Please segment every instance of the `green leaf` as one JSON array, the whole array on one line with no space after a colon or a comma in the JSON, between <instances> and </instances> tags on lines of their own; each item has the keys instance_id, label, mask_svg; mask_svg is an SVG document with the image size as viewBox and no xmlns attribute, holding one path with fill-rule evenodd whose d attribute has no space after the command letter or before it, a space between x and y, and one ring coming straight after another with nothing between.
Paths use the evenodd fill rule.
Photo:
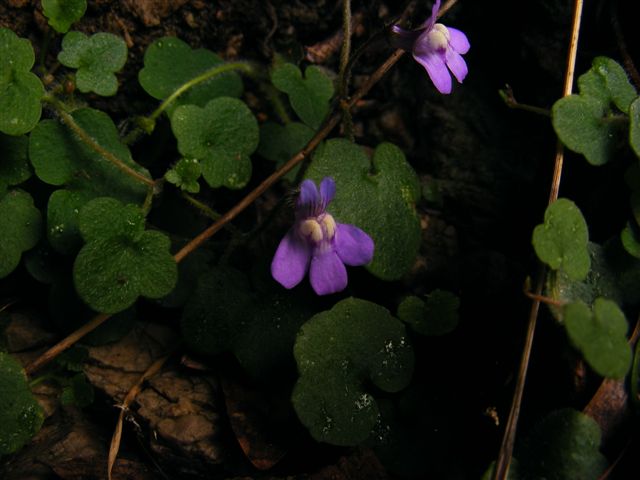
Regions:
<instances>
[{"instance_id":1,"label":"green leaf","mask_svg":"<svg viewBox=\"0 0 640 480\"><path fill-rule=\"evenodd\" d=\"M293 109L303 122L314 129L318 128L326 116L329 110L329 102L334 92L333 81L324 74L322 70L315 66L306 67L304 78L299 68L292 64L286 63L275 67L271 74L271 79L275 87L289 96L289 100Z\"/></svg>"},{"instance_id":2,"label":"green leaf","mask_svg":"<svg viewBox=\"0 0 640 480\"><path fill-rule=\"evenodd\" d=\"M138 201L146 195L147 187L124 173L109 161L80 140L63 125L53 120L42 120L30 136L29 156L39 178L46 183L53 185L80 185L104 195L108 194L126 201ZM88 108L84 108L75 111L71 114L76 123L101 147L112 154L122 162L150 179L148 171L135 163L127 146L122 143L117 130L111 118L103 112Z\"/></svg>"},{"instance_id":3,"label":"green leaf","mask_svg":"<svg viewBox=\"0 0 640 480\"><path fill-rule=\"evenodd\" d=\"M28 40L20 38L11 30L4 28L0 28L0 131L9 135L20 135L31 131L39 121L41 114L41 99L44 93L44 88L39 78L34 74L30 72L35 60L33 48Z\"/></svg>"},{"instance_id":4,"label":"green leaf","mask_svg":"<svg viewBox=\"0 0 640 480\"><path fill-rule=\"evenodd\" d=\"M379 413L376 401L366 388L366 384L370 382L379 389L388 392L397 392L408 385L413 371L413 351L406 339L404 326L381 306L359 299L349 298L338 303L329 311L317 314L302 326L295 343L294 352L300 376L293 390L292 401L299 418L316 440L338 445L357 445L369 437L377 421Z\"/></svg>"},{"instance_id":5,"label":"green leaf","mask_svg":"<svg viewBox=\"0 0 640 480\"><path fill-rule=\"evenodd\" d=\"M535 227L532 242L537 255L541 260L555 270L563 270L571 280L583 280L590 270L590 259L587 247L588 243L588 232L586 223L578 207L571 200L560 198L553 203L545 210L544 223Z\"/></svg>"},{"instance_id":6,"label":"green leaf","mask_svg":"<svg viewBox=\"0 0 640 480\"><path fill-rule=\"evenodd\" d=\"M424 335L442 335L450 332L457 326L460 301L458 297L450 292L442 290L435 290L428 295L425 301L418 297L414 296L410 296L404 299L400 304L398 308L398 318L409 324L413 330Z\"/></svg>"},{"instance_id":7,"label":"green leaf","mask_svg":"<svg viewBox=\"0 0 640 480\"><path fill-rule=\"evenodd\" d=\"M44 417L42 409L30 391L26 374L18 362L5 352L0 351L0 423L2 427L0 431L0 456L15 452L30 440L39 430L42 424Z\"/></svg>"},{"instance_id":8,"label":"green leaf","mask_svg":"<svg viewBox=\"0 0 640 480\"><path fill-rule=\"evenodd\" d=\"M185 42L173 37L165 37L155 41L147 48L144 58L144 66L139 73L139 81L144 90L150 95L157 99L162 100L168 97L177 89L207 71L224 63L220 57L208 50L204 49L192 50ZM240 76L234 72L227 72L210 79L186 91L174 102L170 110L179 105L195 105L203 107L212 99L223 96L238 97L242 94L243 88Z\"/></svg>"},{"instance_id":9,"label":"green leaf","mask_svg":"<svg viewBox=\"0 0 640 480\"><path fill-rule=\"evenodd\" d=\"M260 141L257 152L267 159L276 162L276 169L281 166L297 153L304 148L314 135L314 130L306 125L298 122L292 122L282 126L272 122L265 122L260 128ZM299 169L299 165L284 176L289 180L293 181Z\"/></svg>"},{"instance_id":10,"label":"green leaf","mask_svg":"<svg viewBox=\"0 0 640 480\"><path fill-rule=\"evenodd\" d=\"M631 226L627 225L621 232L620 237L622 244L624 248L628 253L636 258L640 258L640 243L636 237Z\"/></svg>"},{"instance_id":11,"label":"green leaf","mask_svg":"<svg viewBox=\"0 0 640 480\"><path fill-rule=\"evenodd\" d=\"M564 308L564 323L569 337L572 343L583 355L588 364L599 374L605 377L619 379L625 376L630 366L632 354L626 336L628 325L624 314L614 302L601 298L597 298L593 306L593 313L586 304L580 302L568 304Z\"/></svg>"},{"instance_id":12,"label":"green leaf","mask_svg":"<svg viewBox=\"0 0 640 480\"><path fill-rule=\"evenodd\" d=\"M77 69L76 78L76 85L81 92L93 92L102 96L112 96L117 92L118 82L114 73L120 70L127 61L127 46L121 38L109 33L100 32L88 37L84 33L72 31L66 34L62 42L62 50L58 56L58 60L65 66Z\"/></svg>"},{"instance_id":13,"label":"green leaf","mask_svg":"<svg viewBox=\"0 0 640 480\"><path fill-rule=\"evenodd\" d=\"M169 251L171 241L161 232L144 230L144 216L138 208L132 205L125 206L113 198L99 198L91 201L80 211L80 231L87 242L80 251L74 263L74 282L79 296L94 310L105 313L114 313L124 310L133 304L140 295L152 298L161 298L170 292L175 285L177 277L177 266Z\"/></svg>"},{"instance_id":14,"label":"green leaf","mask_svg":"<svg viewBox=\"0 0 640 480\"><path fill-rule=\"evenodd\" d=\"M552 123L560 140L571 150L583 154L592 165L601 165L609 161L622 143L626 126L626 118L618 112L628 113L631 102L638 96L635 90L629 82L625 72L619 64L606 57L596 57L590 70L578 79L580 94L567 96L557 101L552 108ZM617 107L617 111L613 111L612 104Z\"/></svg>"},{"instance_id":15,"label":"green leaf","mask_svg":"<svg viewBox=\"0 0 640 480\"><path fill-rule=\"evenodd\" d=\"M614 103L619 110L624 113L628 113L630 104L637 96L635 89L629 81L625 71L618 63L608 57L601 56L594 58L592 64L592 68L586 73L579 77L578 82L581 95L589 96L593 96L602 100L604 104Z\"/></svg>"},{"instance_id":16,"label":"green leaf","mask_svg":"<svg viewBox=\"0 0 640 480\"><path fill-rule=\"evenodd\" d=\"M0 278L5 277L15 269L19 263L22 253L34 247L40 238L42 226L40 211L34 206L32 196L21 190L15 189L0 197L0 232L2 232L2 241L0 241Z\"/></svg>"},{"instance_id":17,"label":"green leaf","mask_svg":"<svg viewBox=\"0 0 640 480\"><path fill-rule=\"evenodd\" d=\"M171 118L172 129L178 141L178 149L182 155L198 160L201 165L203 177L212 188L224 186L233 189L243 188L250 179L252 167L250 156L256 149L259 135L257 121L247 106L238 99L223 97L212 100L203 108L192 105L184 105L176 108Z\"/></svg>"},{"instance_id":18,"label":"green leaf","mask_svg":"<svg viewBox=\"0 0 640 480\"><path fill-rule=\"evenodd\" d=\"M580 281L571 280L566 273L560 270L548 275L547 288L547 295L562 304L580 301L590 305L599 297L605 297L613 300L621 304L625 296L618 283L620 275L618 270L611 263L607 253L600 245L590 242L588 245L591 267L588 274L584 280ZM562 321L562 308L550 306L551 312L558 321Z\"/></svg>"},{"instance_id":19,"label":"green leaf","mask_svg":"<svg viewBox=\"0 0 640 480\"><path fill-rule=\"evenodd\" d=\"M49 199L47 213L47 239L54 250L62 254L72 254L78 251L83 243L79 231L78 221L80 209L95 196L89 192L81 190L73 190L61 189L53 192Z\"/></svg>"},{"instance_id":20,"label":"green leaf","mask_svg":"<svg viewBox=\"0 0 640 480\"><path fill-rule=\"evenodd\" d=\"M66 185L65 189L54 192L49 199L48 212L48 238L53 248L64 255L75 252L81 243L77 223L79 210L90 199L105 196L113 197L126 203L143 203L148 187L120 170L112 163L83 143L63 125L53 120L42 120L30 135L29 155L37 176L46 183L53 185ZM128 147L121 143L117 130L109 116L102 112L88 108L74 111L71 115L81 128L104 149L112 154L125 164L150 179L149 172L134 162Z\"/></svg>"},{"instance_id":21,"label":"green leaf","mask_svg":"<svg viewBox=\"0 0 640 480\"><path fill-rule=\"evenodd\" d=\"M518 459L518 470L522 477L528 479L565 480L571 479L590 480L597 480L607 467L607 460L599 451L601 436L600 428L594 419L578 411L571 409L563 409L552 412L536 425L515 452Z\"/></svg>"},{"instance_id":22,"label":"green leaf","mask_svg":"<svg viewBox=\"0 0 640 480\"><path fill-rule=\"evenodd\" d=\"M86 0L42 0L43 13L48 20L49 25L59 33L66 33L69 29L71 25L81 19L85 13L87 7Z\"/></svg>"},{"instance_id":23,"label":"green leaf","mask_svg":"<svg viewBox=\"0 0 640 480\"><path fill-rule=\"evenodd\" d=\"M196 159L182 158L174 167L165 173L165 179L185 191L192 193L198 193L200 190L200 186L198 180L201 174L201 168L199 163Z\"/></svg>"},{"instance_id":24,"label":"green leaf","mask_svg":"<svg viewBox=\"0 0 640 480\"><path fill-rule=\"evenodd\" d=\"M356 225L372 237L375 244L374 258L367 268L375 275L385 280L397 280L410 269L414 262L420 243L420 222L414 206L420 195L418 178L399 148L387 142L376 147L372 162L362 148L344 139L333 139L318 148L306 175L318 183L326 176L333 177L336 183L336 197L327 209L335 218L337 222Z\"/></svg>"},{"instance_id":25,"label":"green leaf","mask_svg":"<svg viewBox=\"0 0 640 480\"><path fill-rule=\"evenodd\" d=\"M629 120L630 124L629 137L629 143L636 155L640 158L640 97L630 104L629 113Z\"/></svg>"},{"instance_id":26,"label":"green leaf","mask_svg":"<svg viewBox=\"0 0 640 480\"><path fill-rule=\"evenodd\" d=\"M17 137L0 134L0 158L2 158L0 165L0 185L8 186L17 185L27 180L31 175L31 169L28 160L28 139L24 136Z\"/></svg>"},{"instance_id":27,"label":"green leaf","mask_svg":"<svg viewBox=\"0 0 640 480\"><path fill-rule=\"evenodd\" d=\"M186 304L181 323L183 335L188 345L200 354L217 354L228 351L234 353L240 363L254 379L263 380L275 372L282 373L288 361L292 360L291 353L298 328L313 314L311 301L301 294L280 290L261 293L253 292L245 275L240 271L230 268L216 267L200 276L194 294Z\"/></svg>"},{"instance_id":28,"label":"green leaf","mask_svg":"<svg viewBox=\"0 0 640 480\"><path fill-rule=\"evenodd\" d=\"M612 158L620 144L625 125L622 118L616 118L610 114L607 105L597 98L579 95L570 95L559 100L552 106L552 120L553 126L562 143L573 151L583 154L589 163L596 166L605 164Z\"/></svg>"}]
</instances>

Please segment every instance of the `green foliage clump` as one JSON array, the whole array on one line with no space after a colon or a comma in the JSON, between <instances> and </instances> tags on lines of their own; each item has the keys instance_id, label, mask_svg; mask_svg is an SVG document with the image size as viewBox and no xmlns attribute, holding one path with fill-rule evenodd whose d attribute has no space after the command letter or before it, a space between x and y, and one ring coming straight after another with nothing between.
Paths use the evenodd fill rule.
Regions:
<instances>
[{"instance_id":1,"label":"green foliage clump","mask_svg":"<svg viewBox=\"0 0 640 480\"><path fill-rule=\"evenodd\" d=\"M354 298L339 301L331 310L317 314L302 326L296 340L294 352L300 376L292 393L293 405L300 419L316 440L338 445L356 445L366 440L372 433L379 416L379 410L371 389L366 386L369 382L384 392L396 392L406 387L411 379L414 359L412 348L408 341L403 325L384 308L374 303Z\"/></svg>"},{"instance_id":2,"label":"green foliage clump","mask_svg":"<svg viewBox=\"0 0 640 480\"><path fill-rule=\"evenodd\" d=\"M0 423L2 427L0 431L0 456L17 451L39 431L44 419L43 411L31 392L28 384L26 375L20 364L7 353L0 351Z\"/></svg>"}]
</instances>

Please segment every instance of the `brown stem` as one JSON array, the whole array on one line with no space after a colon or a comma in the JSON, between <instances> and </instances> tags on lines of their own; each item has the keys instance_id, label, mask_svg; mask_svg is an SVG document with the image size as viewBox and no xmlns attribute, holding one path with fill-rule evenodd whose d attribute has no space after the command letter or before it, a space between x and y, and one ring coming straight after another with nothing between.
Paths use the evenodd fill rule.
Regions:
<instances>
[{"instance_id":1,"label":"brown stem","mask_svg":"<svg viewBox=\"0 0 640 480\"><path fill-rule=\"evenodd\" d=\"M522 399L531 352L540 304L539 298L534 298L531 305L525 341L520 364L516 386L508 419L494 472L494 480L506 480L510 465L512 459L518 421L521 408ZM563 92L563 97L571 94L572 90L582 10L583 0L575 0L572 30L567 62ZM553 203L558 197L562 171L564 150L562 143L557 141L553 175L548 204ZM541 296L545 280L546 268L540 265L535 295Z\"/></svg>"},{"instance_id":2,"label":"brown stem","mask_svg":"<svg viewBox=\"0 0 640 480\"><path fill-rule=\"evenodd\" d=\"M112 315L108 314L99 314L88 323L79 328L61 341L46 351L30 364L25 367L25 372L30 375L40 368L48 363L64 351L69 348L87 334L89 333L106 321Z\"/></svg>"}]
</instances>

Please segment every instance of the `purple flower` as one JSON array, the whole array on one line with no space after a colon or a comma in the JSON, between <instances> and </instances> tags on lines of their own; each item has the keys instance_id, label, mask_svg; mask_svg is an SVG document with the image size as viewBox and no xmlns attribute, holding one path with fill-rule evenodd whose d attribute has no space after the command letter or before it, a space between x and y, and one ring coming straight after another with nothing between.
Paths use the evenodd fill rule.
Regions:
<instances>
[{"instance_id":1,"label":"purple flower","mask_svg":"<svg viewBox=\"0 0 640 480\"><path fill-rule=\"evenodd\" d=\"M437 14L440 7L441 0L436 0L432 10L432 16L416 30L406 30L395 24L392 28L392 42L398 47L411 52L415 60L423 66L437 89L444 94L451 94L452 86L450 71L461 84L469 71L462 55L468 52L470 45L466 35L461 31L436 22Z\"/></svg>"},{"instance_id":2,"label":"purple flower","mask_svg":"<svg viewBox=\"0 0 640 480\"><path fill-rule=\"evenodd\" d=\"M320 185L319 193L313 180L302 181L296 207L296 221L280 243L271 264L271 271L273 278L289 290L301 282L308 270L311 284L318 296L342 291L347 285L347 274L345 265L356 266L367 264L372 260L374 248L373 240L362 230L352 225L336 223L332 215L325 210L334 197L336 189L334 179L325 176Z\"/></svg>"}]
</instances>

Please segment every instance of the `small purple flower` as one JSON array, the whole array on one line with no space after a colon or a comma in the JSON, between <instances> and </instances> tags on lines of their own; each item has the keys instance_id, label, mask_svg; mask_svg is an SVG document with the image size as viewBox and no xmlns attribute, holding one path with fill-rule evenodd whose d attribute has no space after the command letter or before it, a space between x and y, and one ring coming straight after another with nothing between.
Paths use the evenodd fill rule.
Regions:
<instances>
[{"instance_id":1,"label":"small purple flower","mask_svg":"<svg viewBox=\"0 0 640 480\"><path fill-rule=\"evenodd\" d=\"M462 83L468 72L467 65L462 57L471 47L465 34L459 30L436 23L437 14L440 7L441 0L436 0L432 10L432 16L416 30L406 30L395 24L392 28L392 43L398 47L411 52L415 60L423 66L437 89L443 94L450 94L453 86L449 69L458 81Z\"/></svg>"},{"instance_id":2,"label":"small purple flower","mask_svg":"<svg viewBox=\"0 0 640 480\"><path fill-rule=\"evenodd\" d=\"M296 207L296 222L281 241L271 264L271 271L273 278L289 290L301 282L308 270L311 284L318 296L342 291L347 285L347 274L345 265L356 266L367 264L372 260L374 249L373 240L362 230L352 225L336 223L332 215L325 210L334 197L336 189L334 179L325 176L320 185L319 193L313 180L302 181Z\"/></svg>"}]
</instances>

